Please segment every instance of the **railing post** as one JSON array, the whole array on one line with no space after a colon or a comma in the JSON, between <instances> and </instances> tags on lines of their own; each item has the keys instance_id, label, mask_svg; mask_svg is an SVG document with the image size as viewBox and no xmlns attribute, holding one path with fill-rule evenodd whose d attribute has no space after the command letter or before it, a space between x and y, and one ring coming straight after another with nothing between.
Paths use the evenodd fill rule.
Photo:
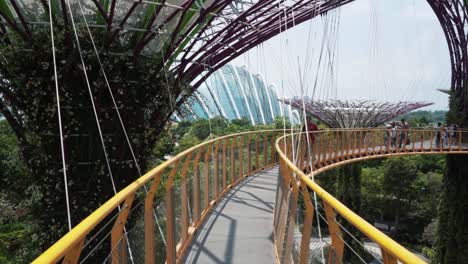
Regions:
<instances>
[{"instance_id":1,"label":"railing post","mask_svg":"<svg viewBox=\"0 0 468 264\"><path fill-rule=\"evenodd\" d=\"M383 260L383 264L395 264L399 263L397 261L392 255L388 254L385 250L381 248L381 251Z\"/></svg>"},{"instance_id":2,"label":"railing post","mask_svg":"<svg viewBox=\"0 0 468 264\"><path fill-rule=\"evenodd\" d=\"M226 155L227 149L227 139L226 139L222 141L222 177L222 182L223 190L225 190L227 186L227 159Z\"/></svg>"},{"instance_id":3,"label":"railing post","mask_svg":"<svg viewBox=\"0 0 468 264\"><path fill-rule=\"evenodd\" d=\"M193 223L195 227L199 222L201 213L200 212L200 186L199 165L199 161L201 157L202 151L203 153L203 148L199 148L197 154L197 155L194 161L194 165L193 188Z\"/></svg>"},{"instance_id":4,"label":"railing post","mask_svg":"<svg viewBox=\"0 0 468 264\"><path fill-rule=\"evenodd\" d=\"M292 171L289 170L289 166L286 169L289 177L290 189L291 189L289 199L288 198L289 210L287 216L286 224L285 229L286 227L286 238L284 251L283 255L284 257L282 263L294 263L293 256L293 248L295 243L294 238L294 233L296 222L297 207L298 199L298 189L297 182L294 176Z\"/></svg>"},{"instance_id":5,"label":"railing post","mask_svg":"<svg viewBox=\"0 0 468 264\"><path fill-rule=\"evenodd\" d=\"M252 171L251 160L251 134L248 134L247 143L247 172L249 175Z\"/></svg>"},{"instance_id":6,"label":"railing post","mask_svg":"<svg viewBox=\"0 0 468 264\"><path fill-rule=\"evenodd\" d=\"M357 150L357 133L358 135L357 131L354 131L353 129L352 134L353 147L352 152L352 157L355 158L357 153L356 154Z\"/></svg>"},{"instance_id":7,"label":"railing post","mask_svg":"<svg viewBox=\"0 0 468 264\"><path fill-rule=\"evenodd\" d=\"M182 245L187 241L188 237L189 220L188 213L188 199L187 178L187 172L189 164L190 164L193 153L189 153L186 158L181 172L181 215L182 219L181 223L182 227L181 229L182 235Z\"/></svg>"},{"instance_id":8,"label":"railing post","mask_svg":"<svg viewBox=\"0 0 468 264\"><path fill-rule=\"evenodd\" d=\"M276 140L275 134L273 131L272 135L271 154L271 164L275 163L276 161L276 154L275 156L276 152L275 148Z\"/></svg>"},{"instance_id":9,"label":"railing post","mask_svg":"<svg viewBox=\"0 0 468 264\"><path fill-rule=\"evenodd\" d=\"M268 136L268 135L265 131L263 141L263 154L264 158L263 167L266 167L268 164L267 148Z\"/></svg>"},{"instance_id":10,"label":"railing post","mask_svg":"<svg viewBox=\"0 0 468 264\"><path fill-rule=\"evenodd\" d=\"M232 184L234 183L236 179L235 174L235 143L236 143L234 139L232 137L231 141L230 152L230 184Z\"/></svg>"},{"instance_id":11,"label":"railing post","mask_svg":"<svg viewBox=\"0 0 468 264\"><path fill-rule=\"evenodd\" d=\"M421 144L420 151L422 152L424 151L424 147L425 137L426 132L424 130L422 131L421 132L422 136L421 137ZM431 138L430 140L432 140Z\"/></svg>"},{"instance_id":12,"label":"railing post","mask_svg":"<svg viewBox=\"0 0 468 264\"><path fill-rule=\"evenodd\" d=\"M324 201L323 203L331 239L331 246L328 255L328 264L342 263L344 250L344 242L342 239L343 235L336 221L337 221L336 217L336 213L333 209L328 203Z\"/></svg>"},{"instance_id":13,"label":"railing post","mask_svg":"<svg viewBox=\"0 0 468 264\"><path fill-rule=\"evenodd\" d=\"M204 210L208 208L209 207L210 199L209 200L210 194L210 165L210 155L212 150L213 144L209 144L205 153L204 158Z\"/></svg>"},{"instance_id":14,"label":"railing post","mask_svg":"<svg viewBox=\"0 0 468 264\"><path fill-rule=\"evenodd\" d=\"M218 160L219 154L219 149L222 143L222 141L220 140L218 140L215 148L213 157L214 167L213 183L214 193L214 197L215 199L218 197L219 193L219 158Z\"/></svg>"},{"instance_id":15,"label":"railing post","mask_svg":"<svg viewBox=\"0 0 468 264\"><path fill-rule=\"evenodd\" d=\"M159 172L154 178L151 186L146 196L144 204L145 208L145 228L144 226L145 232L145 264L154 264L155 262L155 221L154 217L156 217L153 212L153 205L154 197L159 186L161 177Z\"/></svg>"},{"instance_id":16,"label":"railing post","mask_svg":"<svg viewBox=\"0 0 468 264\"><path fill-rule=\"evenodd\" d=\"M134 198L135 193L133 193L127 197L122 206L119 213L111 231L111 254L112 264L126 263L126 258L120 257L123 256L122 252L126 251L126 244L124 239L121 239L127 234L123 234L124 229Z\"/></svg>"},{"instance_id":17,"label":"railing post","mask_svg":"<svg viewBox=\"0 0 468 264\"><path fill-rule=\"evenodd\" d=\"M76 243L66 255L64 258L62 263L65 264L76 264L80 261L79 260L83 246L85 242L85 238L83 238Z\"/></svg>"},{"instance_id":18,"label":"railing post","mask_svg":"<svg viewBox=\"0 0 468 264\"><path fill-rule=\"evenodd\" d=\"M361 152L363 147L362 136L362 129L359 129L359 147L358 154L360 158L361 156Z\"/></svg>"},{"instance_id":19,"label":"railing post","mask_svg":"<svg viewBox=\"0 0 468 264\"><path fill-rule=\"evenodd\" d=\"M243 145L243 136L240 136L239 143L239 176L240 180L244 175L243 160L243 154L244 150Z\"/></svg>"},{"instance_id":20,"label":"railing post","mask_svg":"<svg viewBox=\"0 0 468 264\"><path fill-rule=\"evenodd\" d=\"M175 264L177 260L176 238L175 221L175 216L174 209L175 205L174 200L174 193L173 186L174 178L178 168L179 161L176 160L170 173L168 179L166 183L166 263L171 264Z\"/></svg>"},{"instance_id":21,"label":"railing post","mask_svg":"<svg viewBox=\"0 0 468 264\"><path fill-rule=\"evenodd\" d=\"M256 134L255 145L256 143L255 148L255 162L256 166L255 170L259 170L259 136L260 135Z\"/></svg>"},{"instance_id":22,"label":"railing post","mask_svg":"<svg viewBox=\"0 0 468 264\"><path fill-rule=\"evenodd\" d=\"M284 258L285 252L284 248L286 236L286 225L288 217L290 194L288 170L287 166L283 160L280 160L280 166L279 185L280 195L278 195L278 201L276 205L275 209L277 213L275 231L276 247L278 251L278 256L280 259L280 263L284 263Z\"/></svg>"},{"instance_id":23,"label":"railing post","mask_svg":"<svg viewBox=\"0 0 468 264\"><path fill-rule=\"evenodd\" d=\"M458 148L460 152L462 149L462 133L461 128L458 128L458 135L459 133L458 142Z\"/></svg>"},{"instance_id":24,"label":"railing post","mask_svg":"<svg viewBox=\"0 0 468 264\"><path fill-rule=\"evenodd\" d=\"M305 212L303 226L300 251L299 260L300 264L306 263L310 262L308 260L310 248L310 243L312 232L314 210L312 202L310 198L309 191L305 184L301 182L302 195L304 199L305 207Z\"/></svg>"}]
</instances>

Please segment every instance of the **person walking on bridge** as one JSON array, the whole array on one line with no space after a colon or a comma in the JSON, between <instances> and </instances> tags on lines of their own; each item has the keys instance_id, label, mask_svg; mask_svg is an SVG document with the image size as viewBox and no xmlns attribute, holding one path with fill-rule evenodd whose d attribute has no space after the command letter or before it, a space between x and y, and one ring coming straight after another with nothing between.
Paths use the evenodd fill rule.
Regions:
<instances>
[{"instance_id":1,"label":"person walking on bridge","mask_svg":"<svg viewBox=\"0 0 468 264\"><path fill-rule=\"evenodd\" d=\"M408 134L409 124L404 120L406 119L401 119L401 126L399 142L399 148L401 149L404 143L405 146L407 144Z\"/></svg>"},{"instance_id":2,"label":"person walking on bridge","mask_svg":"<svg viewBox=\"0 0 468 264\"><path fill-rule=\"evenodd\" d=\"M307 124L303 126L302 132L304 133L308 133L310 141L310 143L314 143L315 142L315 138L314 131L318 131L318 126L313 122L312 121L310 117L308 118L307 119Z\"/></svg>"},{"instance_id":3,"label":"person walking on bridge","mask_svg":"<svg viewBox=\"0 0 468 264\"><path fill-rule=\"evenodd\" d=\"M393 149L396 145L397 129L395 122L392 122L391 127L390 138L391 136L391 146Z\"/></svg>"}]
</instances>

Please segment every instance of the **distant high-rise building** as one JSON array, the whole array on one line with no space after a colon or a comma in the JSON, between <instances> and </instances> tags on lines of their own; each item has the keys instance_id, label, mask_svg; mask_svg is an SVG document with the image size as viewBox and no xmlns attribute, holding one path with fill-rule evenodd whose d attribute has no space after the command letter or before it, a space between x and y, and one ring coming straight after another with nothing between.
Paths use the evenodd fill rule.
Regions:
<instances>
[{"instance_id":1,"label":"distant high-rise building","mask_svg":"<svg viewBox=\"0 0 468 264\"><path fill-rule=\"evenodd\" d=\"M246 66L241 67L230 65L226 65L214 73L199 87L197 91L183 108L177 116L181 119L210 118L221 116L230 120L235 119L247 118L254 125L272 123L276 117L282 116L282 109L281 103L278 99L277 91L273 84L269 85L261 74L253 74L247 70ZM289 116L289 106L285 106L286 116Z\"/></svg>"}]
</instances>

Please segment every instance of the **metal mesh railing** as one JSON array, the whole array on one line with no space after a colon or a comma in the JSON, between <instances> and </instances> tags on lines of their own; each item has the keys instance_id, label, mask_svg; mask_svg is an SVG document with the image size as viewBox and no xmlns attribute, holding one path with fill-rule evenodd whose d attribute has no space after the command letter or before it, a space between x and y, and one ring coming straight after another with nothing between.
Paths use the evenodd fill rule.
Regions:
<instances>
[{"instance_id":1,"label":"metal mesh railing","mask_svg":"<svg viewBox=\"0 0 468 264\"><path fill-rule=\"evenodd\" d=\"M444 131L415 129L399 130L396 134L386 129L334 129L317 131L308 134L304 133L289 134L278 139L276 146L279 156L279 183L274 218L275 247L279 263L392 263L425 263L422 259L416 256L395 242L349 209L315 182L314 177L323 172L338 166L365 159L397 155L452 153L468 153L468 131L460 130L449 133Z\"/></svg>"},{"instance_id":2,"label":"metal mesh railing","mask_svg":"<svg viewBox=\"0 0 468 264\"><path fill-rule=\"evenodd\" d=\"M264 130L235 134L211 140L187 150L158 166L118 193L84 220L38 258L34 263L54 263L62 261L68 263L176 263L181 261L196 231L203 222L216 202L233 186L239 183L246 176L275 164L277 159L273 143L283 131Z\"/></svg>"},{"instance_id":3,"label":"metal mesh railing","mask_svg":"<svg viewBox=\"0 0 468 264\"><path fill-rule=\"evenodd\" d=\"M267 130L239 133L211 140L189 149L158 166L122 190L95 211L39 257L34 263L54 263L62 261L66 263L176 263L181 261L194 235L216 202L233 186L239 183L246 176L278 163L279 154L279 174L274 221L275 248L279 262L285 263L363 263L374 259L383 263L423 263L420 259L387 237L342 204L313 181L313 176L337 166L365 159L397 155L443 153L468 153L468 131L460 130L445 134L441 131L410 129L399 133L395 139L391 137L390 131L383 129L334 129L317 131L308 134L298 133L280 137L284 131ZM375 242L372 250L363 242L363 238Z\"/></svg>"}]
</instances>

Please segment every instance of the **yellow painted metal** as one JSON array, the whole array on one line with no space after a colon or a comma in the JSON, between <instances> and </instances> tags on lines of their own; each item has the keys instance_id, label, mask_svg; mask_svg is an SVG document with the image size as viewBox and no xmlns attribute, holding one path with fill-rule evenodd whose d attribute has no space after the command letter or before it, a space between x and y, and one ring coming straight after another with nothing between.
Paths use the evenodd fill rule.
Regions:
<instances>
[{"instance_id":1,"label":"yellow painted metal","mask_svg":"<svg viewBox=\"0 0 468 264\"><path fill-rule=\"evenodd\" d=\"M235 170L235 146L238 145L234 143L236 143L235 140L231 140L230 149L230 179L229 184L231 184L236 181Z\"/></svg>"},{"instance_id":2,"label":"yellow painted metal","mask_svg":"<svg viewBox=\"0 0 468 264\"><path fill-rule=\"evenodd\" d=\"M64 256L63 264L77 264L79 260L80 255L82 250L82 248L85 242L83 238L82 240L78 241L78 244L77 242L65 257Z\"/></svg>"},{"instance_id":3,"label":"yellow painted metal","mask_svg":"<svg viewBox=\"0 0 468 264\"><path fill-rule=\"evenodd\" d=\"M189 222L188 211L188 198L187 177L187 173L190 162L191 161L192 153L189 153L185 159L184 164L182 168L181 175L181 212L182 222L181 220L182 244L183 244L187 241L188 237Z\"/></svg>"},{"instance_id":4,"label":"yellow painted metal","mask_svg":"<svg viewBox=\"0 0 468 264\"><path fill-rule=\"evenodd\" d=\"M222 144L223 152L223 190L220 195L226 192L227 185L225 171L228 164L226 160L226 145L230 142L236 142L240 137L247 136L255 139L255 150L249 148L248 155L255 152L255 159L256 171L260 166L258 159L259 155L259 135L273 132L267 131L252 131L218 138L211 140L189 149L179 154L150 171L122 190L95 211L35 260L34 263L55 263L65 257L69 259L79 259L80 250L79 245L93 229L121 204L147 183L153 182L152 187L157 185L163 171L170 168L183 159L192 159L188 156L198 153L193 161L194 173L193 178L194 186L193 190L194 196L199 194L198 164L201 155L205 153L206 148L214 144ZM346 157L347 144L351 143L346 141L346 136L352 130L324 130L315 132L321 135L321 147L313 148L323 155L313 157L318 161L313 164L318 168L314 173L314 175L341 165L362 160L397 155L430 154L441 153L464 154L468 153L468 147L463 142L465 130L458 130L458 147L444 147L439 146L433 147L434 131L411 132L412 135L422 134L421 145L416 148L415 144L409 145L406 151L385 148L385 151L375 151L375 147L382 140L383 132L377 129L371 139L374 150L369 153L374 155L357 157ZM370 225L356 215L351 212L317 185L308 179L301 170L292 164L287 157L292 155L292 142L283 140L285 144L283 152L279 153L280 161L290 168L302 183L312 189L334 209L338 214L342 216L363 232L368 237L376 242L391 256L403 262L412 255L391 243L396 243L380 233ZM201 199L194 197L193 220L189 237L184 240L188 243L193 235L193 229L198 227L206 216L207 212L201 213L198 207ZM154 222L152 208L149 203L154 197L150 190L145 199L145 230L152 228L153 232L144 232L149 234L154 232ZM145 241L145 257L146 263L151 263L152 258L154 262L154 244ZM234 178L239 177L232 172L230 184L235 184L241 181ZM282 190L286 192L277 199L285 203L288 190ZM353 135L362 134L370 129L357 129ZM423 144L428 133L429 146ZM282 221L278 215L275 219L277 225ZM361 139L358 145L360 150L364 144ZM275 148L279 149L278 142L281 138L276 141ZM231 162L235 160L235 155L231 154ZM267 141L264 136L264 146ZM275 233L281 230L275 228ZM186 248L182 244L181 249ZM213 207L210 202L209 208ZM331 153L326 152L331 149ZM324 133L330 133L330 136Z\"/></svg>"},{"instance_id":5,"label":"yellow painted metal","mask_svg":"<svg viewBox=\"0 0 468 264\"><path fill-rule=\"evenodd\" d=\"M163 172L159 172L156 178L155 177L151 186L146 196L145 201L145 228L144 226L145 232L145 264L154 264L155 262L155 221L153 211L153 204L154 198L156 191L159 186L161 178L158 176Z\"/></svg>"},{"instance_id":6,"label":"yellow painted metal","mask_svg":"<svg viewBox=\"0 0 468 264\"><path fill-rule=\"evenodd\" d=\"M174 208L175 206L174 201L174 197L173 188L174 178L177 172L179 160L177 160L173 165L173 167L169 175L169 177L166 183L166 263L171 264L176 263L176 246L175 235L176 237L175 230L175 215Z\"/></svg>"},{"instance_id":7,"label":"yellow painted metal","mask_svg":"<svg viewBox=\"0 0 468 264\"><path fill-rule=\"evenodd\" d=\"M222 147L222 183L223 189L225 189L227 185L227 159L226 155L227 149L227 140L223 140L222 143L223 144Z\"/></svg>"},{"instance_id":8,"label":"yellow painted metal","mask_svg":"<svg viewBox=\"0 0 468 264\"><path fill-rule=\"evenodd\" d=\"M251 162L251 145L250 147L251 141L251 135L249 134L247 138L247 144L246 142L247 150L247 172L249 175L252 171Z\"/></svg>"},{"instance_id":9,"label":"yellow painted metal","mask_svg":"<svg viewBox=\"0 0 468 264\"><path fill-rule=\"evenodd\" d=\"M285 249L283 261L282 263L293 263L293 250L295 243L294 235L295 227L295 223L297 211L298 193L298 185L296 184L296 180L294 176L292 171L286 166L287 176L289 179L291 190L291 194L289 198L290 199L289 204L289 213L286 213L287 222L286 227L287 225L287 231L285 235Z\"/></svg>"},{"instance_id":10,"label":"yellow painted metal","mask_svg":"<svg viewBox=\"0 0 468 264\"><path fill-rule=\"evenodd\" d=\"M120 257L123 255L122 252L126 252L126 243L125 236L123 233L125 226L134 199L135 193L131 193L126 199L121 208L117 218L111 231L111 249L110 247L112 264L118 264L127 259Z\"/></svg>"},{"instance_id":11,"label":"yellow painted metal","mask_svg":"<svg viewBox=\"0 0 468 264\"><path fill-rule=\"evenodd\" d=\"M325 201L323 203L325 211L325 215L327 220L328 226L329 231L331 239L331 249L328 253L328 264L339 263L343 263L344 245L343 235L341 230L337 223L336 217L336 213L330 205Z\"/></svg>"},{"instance_id":12,"label":"yellow painted metal","mask_svg":"<svg viewBox=\"0 0 468 264\"><path fill-rule=\"evenodd\" d=\"M261 167L266 167L268 163L267 154L268 137L268 133L264 133L263 136L263 166Z\"/></svg>"},{"instance_id":13,"label":"yellow painted metal","mask_svg":"<svg viewBox=\"0 0 468 264\"><path fill-rule=\"evenodd\" d=\"M208 141L188 149L178 154L171 159L164 162L148 172L138 179L120 191L113 197L97 209L58 241L32 262L36 264L51 263L56 263L68 254L76 246L78 242L86 238L87 234L103 220L131 195L141 188L147 183L160 177L160 173L178 161L186 157L186 155L205 147L219 140L227 140L241 135L258 134L269 130L261 130L257 131L253 131L224 136ZM281 130L277 130L279 133Z\"/></svg>"},{"instance_id":14,"label":"yellow painted metal","mask_svg":"<svg viewBox=\"0 0 468 264\"><path fill-rule=\"evenodd\" d=\"M243 168L243 154L244 150L243 143L243 138L241 135L240 138L238 142L239 144L238 149L239 147L239 179L243 177L243 175L245 175Z\"/></svg>"},{"instance_id":15,"label":"yellow painted metal","mask_svg":"<svg viewBox=\"0 0 468 264\"><path fill-rule=\"evenodd\" d=\"M383 249L381 249L382 259L383 257L383 263L386 264L396 264L399 262L396 259L396 258L389 254Z\"/></svg>"},{"instance_id":16,"label":"yellow painted metal","mask_svg":"<svg viewBox=\"0 0 468 264\"><path fill-rule=\"evenodd\" d=\"M421 264L425 262L387 236L349 209L326 191L324 189L309 178L288 159L279 146L279 142L285 137L280 137L276 143L276 148L280 158L280 162L282 162L292 170L300 179L302 183L307 185L310 188L331 208L338 214L344 218L365 235L376 243L388 253L388 254L405 263Z\"/></svg>"},{"instance_id":17,"label":"yellow painted metal","mask_svg":"<svg viewBox=\"0 0 468 264\"><path fill-rule=\"evenodd\" d=\"M310 198L308 189L305 184L301 184L300 188L301 188L304 200L305 208L305 212L303 226L300 251L299 256L299 263L304 264L309 263L308 258L309 260L310 243L312 232L313 223L314 209Z\"/></svg>"},{"instance_id":18,"label":"yellow painted metal","mask_svg":"<svg viewBox=\"0 0 468 264\"><path fill-rule=\"evenodd\" d=\"M259 158L259 134L257 134L255 140L255 167L256 165L255 170L258 170L260 165Z\"/></svg>"},{"instance_id":19,"label":"yellow painted metal","mask_svg":"<svg viewBox=\"0 0 468 264\"><path fill-rule=\"evenodd\" d=\"M210 199L210 156L212 151L213 145L214 144L211 144L207 146L207 147L204 158L204 210L208 208L209 207Z\"/></svg>"},{"instance_id":20,"label":"yellow painted metal","mask_svg":"<svg viewBox=\"0 0 468 264\"><path fill-rule=\"evenodd\" d=\"M216 146L214 150L213 156L214 168L213 181L214 197L218 197L219 191L219 150L222 143L222 141L218 141L217 143L216 141Z\"/></svg>"},{"instance_id":21,"label":"yellow painted metal","mask_svg":"<svg viewBox=\"0 0 468 264\"><path fill-rule=\"evenodd\" d=\"M204 148L199 148L201 149L198 149L197 155L194 161L193 190L193 222L195 223L199 221L200 219L201 212L200 207L200 184L199 161L203 152Z\"/></svg>"}]
</instances>

